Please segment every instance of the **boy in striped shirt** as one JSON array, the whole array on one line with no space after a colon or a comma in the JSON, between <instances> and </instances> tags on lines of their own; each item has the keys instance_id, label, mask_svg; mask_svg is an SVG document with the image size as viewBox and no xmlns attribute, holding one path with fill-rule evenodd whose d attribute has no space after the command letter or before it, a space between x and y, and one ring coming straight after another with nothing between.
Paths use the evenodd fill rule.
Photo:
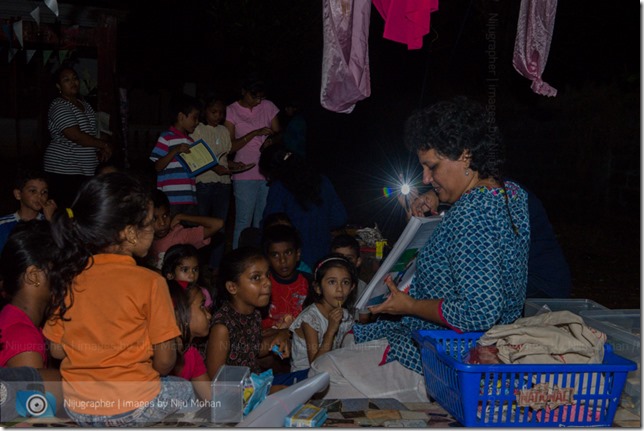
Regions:
<instances>
[{"instance_id":1,"label":"boy in striped shirt","mask_svg":"<svg viewBox=\"0 0 644 431\"><path fill-rule=\"evenodd\" d=\"M172 214L182 213L195 213L197 204L195 180L184 168L178 160L177 154L189 152L190 145L193 141L189 134L193 133L199 122L200 103L195 99L185 94L174 100L171 106L174 123L169 129L161 134L150 156L150 160L152 161L157 172L157 188L163 191L169 198Z\"/></svg>"}]
</instances>

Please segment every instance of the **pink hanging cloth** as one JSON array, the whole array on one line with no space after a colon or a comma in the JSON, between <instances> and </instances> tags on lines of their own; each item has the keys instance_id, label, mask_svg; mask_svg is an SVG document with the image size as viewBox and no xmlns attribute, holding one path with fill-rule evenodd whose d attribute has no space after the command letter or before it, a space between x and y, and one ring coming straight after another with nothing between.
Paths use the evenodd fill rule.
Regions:
<instances>
[{"instance_id":1,"label":"pink hanging cloth","mask_svg":"<svg viewBox=\"0 0 644 431\"><path fill-rule=\"evenodd\" d=\"M422 48L423 40L423 36L429 33L430 27L430 14L438 9L438 0L372 0L374 5L382 17L385 21L385 25L383 37L387 39L402 43L407 44L409 50Z\"/></svg>"},{"instance_id":2,"label":"pink hanging cloth","mask_svg":"<svg viewBox=\"0 0 644 431\"><path fill-rule=\"evenodd\" d=\"M370 96L370 75L368 49L369 26L371 7L370 0L323 0L323 33L324 39L322 69L322 81L320 97L321 105L330 111L342 113L351 113L355 107L355 103Z\"/></svg>"},{"instance_id":3,"label":"pink hanging cloth","mask_svg":"<svg viewBox=\"0 0 644 431\"><path fill-rule=\"evenodd\" d=\"M522 0L519 15L517 32L514 49L513 64L518 73L533 81L531 88L536 94L553 97L557 95L557 90L541 79L548 57L555 21L557 0Z\"/></svg>"}]
</instances>

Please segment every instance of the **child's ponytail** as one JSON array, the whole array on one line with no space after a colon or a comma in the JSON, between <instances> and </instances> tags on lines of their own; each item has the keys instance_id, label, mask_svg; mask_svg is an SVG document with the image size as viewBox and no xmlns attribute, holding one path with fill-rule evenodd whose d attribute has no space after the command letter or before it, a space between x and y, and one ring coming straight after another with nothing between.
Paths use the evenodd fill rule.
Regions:
<instances>
[{"instance_id":1,"label":"child's ponytail","mask_svg":"<svg viewBox=\"0 0 644 431\"><path fill-rule=\"evenodd\" d=\"M89 179L80 189L71 207L57 211L52 220L52 235L61 252L57 260L58 273L63 289L54 296L54 309L60 309L56 317L63 318L66 311L73 303L73 291L70 290L75 277L93 263L92 255L106 252L108 247L120 244L122 231L129 225L143 227L143 223L150 210L150 191L135 178L125 173L117 172L102 175ZM65 305L65 293L70 292L70 300Z\"/></svg>"}]
</instances>

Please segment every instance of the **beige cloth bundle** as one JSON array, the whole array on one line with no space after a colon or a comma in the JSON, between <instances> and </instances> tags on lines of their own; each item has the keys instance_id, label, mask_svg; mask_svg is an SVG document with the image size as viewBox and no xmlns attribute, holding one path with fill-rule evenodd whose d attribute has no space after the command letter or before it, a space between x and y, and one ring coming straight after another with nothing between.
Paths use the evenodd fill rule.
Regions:
<instances>
[{"instance_id":1,"label":"beige cloth bundle","mask_svg":"<svg viewBox=\"0 0 644 431\"><path fill-rule=\"evenodd\" d=\"M555 311L518 319L512 324L494 326L479 339L478 343L483 346L496 345L499 358L504 364L541 364L582 363L593 364L602 363L606 338L605 334L586 325L582 317L569 311Z\"/></svg>"}]
</instances>

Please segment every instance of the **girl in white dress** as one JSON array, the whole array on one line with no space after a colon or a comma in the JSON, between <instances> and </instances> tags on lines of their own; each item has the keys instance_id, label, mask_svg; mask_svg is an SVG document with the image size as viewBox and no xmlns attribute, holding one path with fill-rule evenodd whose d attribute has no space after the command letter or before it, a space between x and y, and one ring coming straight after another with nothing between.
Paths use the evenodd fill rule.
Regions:
<instances>
[{"instance_id":1,"label":"girl in white dress","mask_svg":"<svg viewBox=\"0 0 644 431\"><path fill-rule=\"evenodd\" d=\"M347 302L352 300L352 293L357 286L358 278L357 271L354 265L342 255L332 254L320 261L314 270L314 279L304 304L310 304L298 316L289 328L292 333L292 354L291 372L306 370L315 359L328 352L341 346L345 337L351 330L354 322L351 314L347 308Z\"/></svg>"}]
</instances>

